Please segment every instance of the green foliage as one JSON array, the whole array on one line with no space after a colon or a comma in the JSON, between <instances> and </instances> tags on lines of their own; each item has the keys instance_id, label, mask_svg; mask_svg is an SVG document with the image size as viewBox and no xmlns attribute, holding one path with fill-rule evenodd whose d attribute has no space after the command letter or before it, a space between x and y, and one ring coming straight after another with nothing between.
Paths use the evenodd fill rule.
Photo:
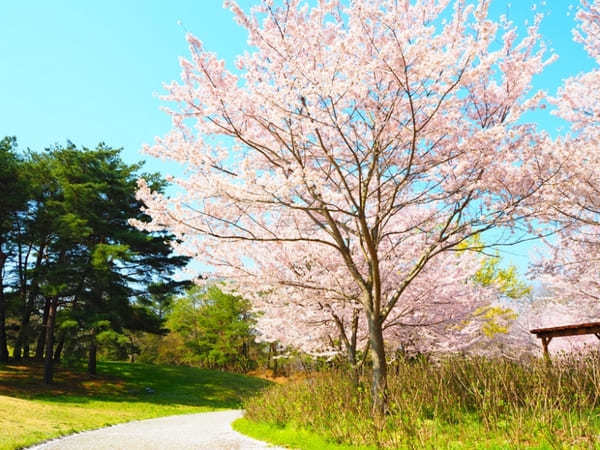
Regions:
<instances>
[{"instance_id":1,"label":"green foliage","mask_svg":"<svg viewBox=\"0 0 600 450\"><path fill-rule=\"evenodd\" d=\"M0 140L0 185L2 189L2 195L0 195L0 362L8 362L8 343L6 329L6 317L14 298L10 291L5 288L9 285L7 281L10 265L10 259L19 249L16 237L18 233L18 223L21 213L26 207L29 189L28 183L24 176L22 159L16 150L17 145L15 137L7 137Z\"/></svg>"},{"instance_id":2,"label":"green foliage","mask_svg":"<svg viewBox=\"0 0 600 450\"><path fill-rule=\"evenodd\" d=\"M0 185L3 193L0 197L0 244L4 244L7 239L6 233L14 229L15 214L25 208L28 191L25 175L22 169L23 165L21 156L17 152L17 143L15 137L6 137L0 140Z\"/></svg>"},{"instance_id":3,"label":"green foliage","mask_svg":"<svg viewBox=\"0 0 600 450\"><path fill-rule=\"evenodd\" d=\"M479 270L473 276L474 281L483 286L488 286L495 287L499 291L501 295L514 300L522 298L531 293L531 287L520 278L514 265L509 266L505 268L501 267L501 258L497 255L493 257L485 257ZM511 322L517 318L517 314L510 308L506 308L498 306L486 306L477 309L472 316L483 320L481 330L486 337L491 338L500 333L507 333ZM462 251L469 251L482 252L485 247L481 239L480 235L476 235L463 243L457 248Z\"/></svg>"},{"instance_id":4,"label":"green foliage","mask_svg":"<svg viewBox=\"0 0 600 450\"><path fill-rule=\"evenodd\" d=\"M481 269L475 275L475 280L479 283L485 286L494 285L506 296L512 299L518 299L526 296L531 293L531 287L520 279L516 271L516 267L512 265L506 268L500 268L501 261L499 257L489 257L485 259Z\"/></svg>"},{"instance_id":5,"label":"green foliage","mask_svg":"<svg viewBox=\"0 0 600 450\"><path fill-rule=\"evenodd\" d=\"M128 261L132 259L129 246L124 244L113 244L113 245L101 243L94 246L91 256L91 263L93 267L99 270L110 270L112 264L116 261Z\"/></svg>"},{"instance_id":6,"label":"green foliage","mask_svg":"<svg viewBox=\"0 0 600 450\"><path fill-rule=\"evenodd\" d=\"M501 267L501 259L498 254L494 257L489 256L484 259L481 267L474 276L475 281L484 286L494 286L498 288L503 295L513 299L519 299L531 293L531 287L521 280L514 265L511 265L505 268ZM485 247L480 235L476 235L457 246L460 251L469 251L482 252Z\"/></svg>"},{"instance_id":7,"label":"green foliage","mask_svg":"<svg viewBox=\"0 0 600 450\"><path fill-rule=\"evenodd\" d=\"M516 271L516 267L512 265L506 268L500 267L501 259L498 256L485 258L481 268L475 273L474 280L484 286L495 286L505 296L514 300L522 298L531 293L531 287L520 279ZM517 318L517 315L512 309L495 306L489 306L477 310L474 315L485 319L482 330L485 335L490 338L499 333L508 333L509 323Z\"/></svg>"},{"instance_id":8,"label":"green foliage","mask_svg":"<svg viewBox=\"0 0 600 450\"><path fill-rule=\"evenodd\" d=\"M600 390L600 355L577 355L570 359L558 360L549 368L542 359L520 363L499 359L453 357L433 362L423 358L412 361L401 360L389 370L389 414L383 417L373 416L368 377L362 377L357 386L353 385L346 373L332 371L318 374L306 379L282 385L274 385L259 396L245 402L246 418L258 425L246 427L251 435L266 438L259 427L288 430L290 440L295 436L290 430L305 430L329 442L358 446L372 446L378 448L533 448L594 448L600 428L598 394ZM300 448L311 448L287 439L283 433L276 442Z\"/></svg>"},{"instance_id":9,"label":"green foliage","mask_svg":"<svg viewBox=\"0 0 600 450\"><path fill-rule=\"evenodd\" d=\"M114 360L121 360L125 359L130 355L138 350L127 335L118 332L112 329L108 328L101 331L95 335L95 339L98 345L100 345L103 350L103 354L107 359Z\"/></svg>"},{"instance_id":10,"label":"green foliage","mask_svg":"<svg viewBox=\"0 0 600 450\"><path fill-rule=\"evenodd\" d=\"M158 361L170 363L231 370L245 372L254 366L250 353L254 338L252 329L254 322L250 310L249 302L240 297L223 293L216 285L205 289L194 287L187 291L185 295L175 298L167 316L166 327L171 331L154 350Z\"/></svg>"},{"instance_id":11,"label":"green foliage","mask_svg":"<svg viewBox=\"0 0 600 450\"><path fill-rule=\"evenodd\" d=\"M499 333L508 333L508 322L516 319L518 315L510 308L504 308L497 306L488 306L479 308L474 312L474 316L479 317L484 319L482 330L485 336L490 337L490 338Z\"/></svg>"}]
</instances>

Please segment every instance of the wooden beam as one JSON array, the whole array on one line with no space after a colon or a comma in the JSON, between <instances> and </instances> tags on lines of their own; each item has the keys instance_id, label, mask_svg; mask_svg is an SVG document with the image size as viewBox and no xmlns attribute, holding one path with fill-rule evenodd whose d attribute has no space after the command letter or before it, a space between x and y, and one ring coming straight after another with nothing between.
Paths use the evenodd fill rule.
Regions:
<instances>
[{"instance_id":1,"label":"wooden beam","mask_svg":"<svg viewBox=\"0 0 600 450\"><path fill-rule=\"evenodd\" d=\"M583 335L592 334L600 334L600 326L595 327L591 327L563 329L546 329L534 330L531 332L539 338L545 337L562 337Z\"/></svg>"}]
</instances>

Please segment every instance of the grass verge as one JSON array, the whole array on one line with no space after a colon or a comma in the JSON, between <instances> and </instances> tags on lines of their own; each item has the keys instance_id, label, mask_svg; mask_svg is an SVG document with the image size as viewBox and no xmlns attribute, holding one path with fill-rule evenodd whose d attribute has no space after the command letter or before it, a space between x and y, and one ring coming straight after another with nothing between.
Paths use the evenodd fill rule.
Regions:
<instances>
[{"instance_id":1,"label":"grass verge","mask_svg":"<svg viewBox=\"0 0 600 450\"><path fill-rule=\"evenodd\" d=\"M333 442L318 434L304 429L297 428L289 424L283 427L278 426L266 423L259 423L251 421L245 418L240 418L233 422L233 429L250 437L273 444L301 450L369 450L377 448L375 447L359 446L343 444Z\"/></svg>"},{"instance_id":2,"label":"grass verge","mask_svg":"<svg viewBox=\"0 0 600 450\"><path fill-rule=\"evenodd\" d=\"M37 365L0 365L0 450L16 449L59 436L129 421L179 414L193 413L242 407L242 400L266 387L269 383L260 379L223 372L184 367L175 367L109 362L101 362L98 366L98 376L91 377L82 371L59 369L56 375L56 383L49 388L42 383L42 367Z\"/></svg>"}]
</instances>

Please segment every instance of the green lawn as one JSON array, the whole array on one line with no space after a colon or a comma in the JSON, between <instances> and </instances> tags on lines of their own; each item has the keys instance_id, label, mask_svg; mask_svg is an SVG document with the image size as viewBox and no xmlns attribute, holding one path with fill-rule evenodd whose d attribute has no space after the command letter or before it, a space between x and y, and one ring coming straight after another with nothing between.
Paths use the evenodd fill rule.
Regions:
<instances>
[{"instance_id":1,"label":"green lawn","mask_svg":"<svg viewBox=\"0 0 600 450\"><path fill-rule=\"evenodd\" d=\"M40 366L0 365L0 450L15 449L63 435L128 421L172 415L241 407L242 400L270 384L261 379L223 372L183 367L173 367L123 363L106 362L98 364L98 376L92 377L78 371L58 370L55 384L50 389L41 383L42 373Z\"/></svg>"},{"instance_id":2,"label":"green lawn","mask_svg":"<svg viewBox=\"0 0 600 450\"><path fill-rule=\"evenodd\" d=\"M245 418L240 418L233 422L232 427L237 431L250 437L276 445L303 450L375 450L376 446L363 446L347 445L335 443L316 433L289 425L282 427L262 422L254 422Z\"/></svg>"}]
</instances>

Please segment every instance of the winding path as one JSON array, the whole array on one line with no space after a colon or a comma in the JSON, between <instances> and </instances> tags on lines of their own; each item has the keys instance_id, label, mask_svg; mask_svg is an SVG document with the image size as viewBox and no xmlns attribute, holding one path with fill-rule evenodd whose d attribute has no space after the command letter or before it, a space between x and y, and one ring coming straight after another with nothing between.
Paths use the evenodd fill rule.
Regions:
<instances>
[{"instance_id":1,"label":"winding path","mask_svg":"<svg viewBox=\"0 0 600 450\"><path fill-rule=\"evenodd\" d=\"M137 450L213 449L217 450L232 449L281 449L242 435L231 429L231 422L243 415L241 410L226 411L181 415L131 422L68 436L50 441L30 448L30 450Z\"/></svg>"}]
</instances>

